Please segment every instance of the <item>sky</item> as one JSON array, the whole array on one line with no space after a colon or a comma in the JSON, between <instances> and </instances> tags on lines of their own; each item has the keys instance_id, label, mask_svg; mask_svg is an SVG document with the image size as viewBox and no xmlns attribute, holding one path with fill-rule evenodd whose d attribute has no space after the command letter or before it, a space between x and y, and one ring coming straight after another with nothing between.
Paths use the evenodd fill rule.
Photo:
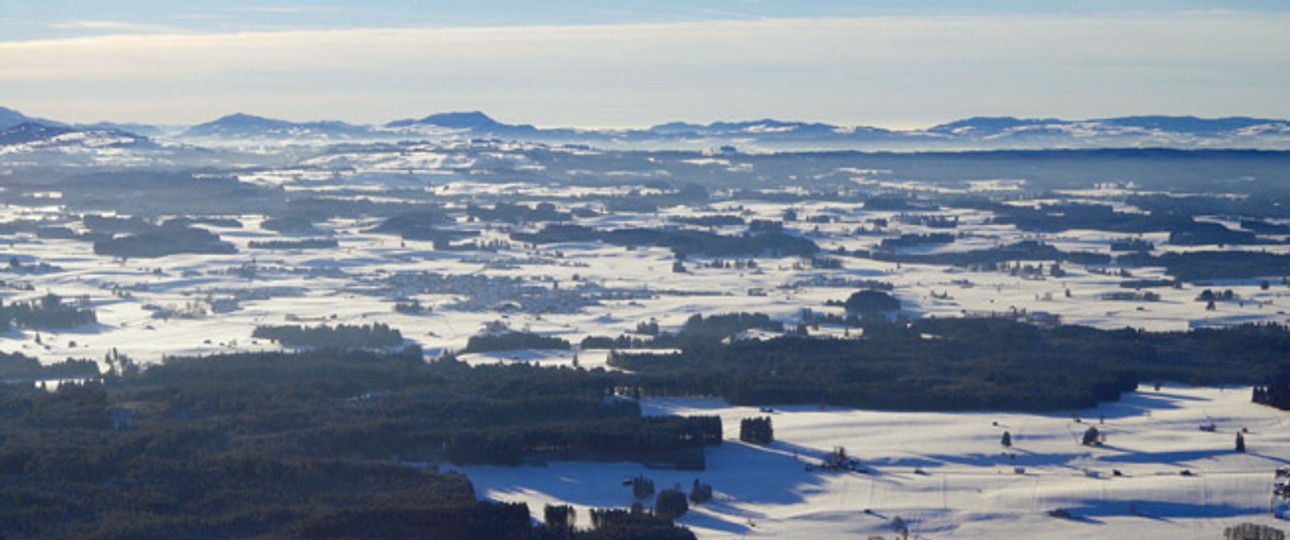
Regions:
<instances>
[{"instance_id":1,"label":"sky","mask_svg":"<svg viewBox=\"0 0 1290 540\"><path fill-rule=\"evenodd\" d=\"M0 104L34 116L73 122L107 121L191 124L238 112L300 121L330 119L372 124L448 111L481 110L504 122L554 127L638 127L673 121L703 122L768 118L903 128L923 127L970 116L1090 118L1143 114L1290 118L1290 3L1279 0L1043 0L798 0L722 0L703 2L664 0L368 0L234 0L215 2L168 0L0 0Z\"/></svg>"}]
</instances>

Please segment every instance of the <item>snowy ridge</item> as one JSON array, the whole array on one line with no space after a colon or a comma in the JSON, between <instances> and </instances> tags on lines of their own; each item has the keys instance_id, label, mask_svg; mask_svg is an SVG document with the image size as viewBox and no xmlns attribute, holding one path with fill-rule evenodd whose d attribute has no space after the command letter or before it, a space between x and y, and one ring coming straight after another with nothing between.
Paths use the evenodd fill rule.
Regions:
<instances>
[{"instance_id":1,"label":"snowy ridge","mask_svg":"<svg viewBox=\"0 0 1290 540\"><path fill-rule=\"evenodd\" d=\"M26 154L44 151L58 151L73 152L84 149L117 148L136 146L147 146L152 143L148 138L118 130L104 129L80 129L65 127L58 127L28 122L0 131L0 154Z\"/></svg>"},{"instance_id":2,"label":"snowy ridge","mask_svg":"<svg viewBox=\"0 0 1290 540\"><path fill-rule=\"evenodd\" d=\"M370 138L372 133L368 127L355 125L337 121L320 121L299 123L237 113L191 127L180 136L186 139L235 139L304 140L339 141Z\"/></svg>"}]
</instances>

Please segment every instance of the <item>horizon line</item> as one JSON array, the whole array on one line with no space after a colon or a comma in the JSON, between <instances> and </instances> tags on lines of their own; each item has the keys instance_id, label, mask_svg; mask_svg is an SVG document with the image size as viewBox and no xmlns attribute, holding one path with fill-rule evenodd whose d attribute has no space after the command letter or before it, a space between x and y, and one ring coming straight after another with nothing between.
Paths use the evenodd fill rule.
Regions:
<instances>
[{"instance_id":1,"label":"horizon line","mask_svg":"<svg viewBox=\"0 0 1290 540\"><path fill-rule=\"evenodd\" d=\"M705 127L721 123L739 124L765 122L824 125L837 128L876 128L890 131L917 132L964 121L992 119L1026 121L1048 121L1074 123L1140 118L1194 119L1204 121L1237 120L1261 120L1277 122L1290 122L1290 118L1241 114L1209 116L1186 113L1148 113L1072 118L1053 115L1025 116L987 114L964 115L929 124L838 123L830 120L767 117L751 118L731 118L706 121L700 121L676 118L644 124L630 125L542 125L517 121L500 120L482 109L444 110L421 115L406 116L378 122L357 122L334 117L303 119L273 116L239 110L194 123L157 123L130 119L122 120L99 119L95 120L65 120L40 114L33 115L13 107L0 104L0 109L6 109L38 123L42 121L73 126L83 126L99 124L136 124L161 128L194 127L241 115L260 119L298 124L337 122L358 127L384 127L393 122L409 121L418 122L427 117L454 114L480 114L502 125L513 127L529 126L541 130L629 131L650 129L671 124L681 124Z\"/></svg>"}]
</instances>

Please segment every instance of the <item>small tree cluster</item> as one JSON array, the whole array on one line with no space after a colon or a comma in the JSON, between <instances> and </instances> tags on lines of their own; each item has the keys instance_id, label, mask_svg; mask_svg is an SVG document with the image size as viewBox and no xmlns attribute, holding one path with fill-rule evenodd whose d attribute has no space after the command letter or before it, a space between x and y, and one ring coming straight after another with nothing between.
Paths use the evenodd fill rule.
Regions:
<instances>
[{"instance_id":1,"label":"small tree cluster","mask_svg":"<svg viewBox=\"0 0 1290 540\"><path fill-rule=\"evenodd\" d=\"M833 450L822 458L821 467L827 470L839 470L856 469L859 465L859 460L855 459L848 455L844 446L836 446Z\"/></svg>"},{"instance_id":2,"label":"small tree cluster","mask_svg":"<svg viewBox=\"0 0 1290 540\"><path fill-rule=\"evenodd\" d=\"M687 529L676 527L669 521L659 516L648 513L637 503L631 510L615 509L591 509L590 514L594 533L585 535L587 538L606 539L637 539L664 540L694 540L694 534Z\"/></svg>"},{"instance_id":3,"label":"small tree cluster","mask_svg":"<svg viewBox=\"0 0 1290 540\"><path fill-rule=\"evenodd\" d=\"M305 327L297 325L274 326L270 325L258 325L252 332L252 338L268 339L289 347L305 347L347 349L392 347L403 344L403 337L400 331L382 323L376 323L369 325L349 325L341 324L334 327L324 325L316 327Z\"/></svg>"},{"instance_id":4,"label":"small tree cluster","mask_svg":"<svg viewBox=\"0 0 1290 540\"><path fill-rule=\"evenodd\" d=\"M114 346L110 352L105 355L104 361L108 367L107 376L116 378L131 377L138 375L142 372L142 367L129 357L125 355L120 354Z\"/></svg>"},{"instance_id":5,"label":"small tree cluster","mask_svg":"<svg viewBox=\"0 0 1290 540\"><path fill-rule=\"evenodd\" d=\"M7 305L0 304L0 330L6 330L12 325L29 328L46 329L63 329L86 325L95 324L97 320L94 310L88 307L89 303L88 297L84 297L73 303L64 302L63 297L50 293L36 299L25 302L17 302Z\"/></svg>"},{"instance_id":6,"label":"small tree cluster","mask_svg":"<svg viewBox=\"0 0 1290 540\"><path fill-rule=\"evenodd\" d=\"M1269 526L1250 523L1242 523L1231 527L1227 527L1224 531L1224 538L1228 540L1284 540L1285 536L1284 531Z\"/></svg>"},{"instance_id":7,"label":"small tree cluster","mask_svg":"<svg viewBox=\"0 0 1290 540\"><path fill-rule=\"evenodd\" d=\"M868 314L901 310L901 304L899 300L884 292L871 290L861 290L849 296L843 305L848 313Z\"/></svg>"},{"instance_id":8,"label":"small tree cluster","mask_svg":"<svg viewBox=\"0 0 1290 540\"><path fill-rule=\"evenodd\" d=\"M773 429L770 417L743 418L740 423L740 432L739 439L744 442L755 444L768 444L774 440Z\"/></svg>"},{"instance_id":9,"label":"small tree cluster","mask_svg":"<svg viewBox=\"0 0 1290 540\"><path fill-rule=\"evenodd\" d=\"M702 483L696 478L693 483L689 497L689 501L696 505L701 504L712 499L713 495L713 489L711 485Z\"/></svg>"},{"instance_id":10,"label":"small tree cluster","mask_svg":"<svg viewBox=\"0 0 1290 540\"><path fill-rule=\"evenodd\" d=\"M476 335L469 338L464 352L478 352L505 351L525 349L539 349L568 350L572 348L570 343L566 340L558 337L541 335L533 333L508 331L503 333L489 333Z\"/></svg>"},{"instance_id":11,"label":"small tree cluster","mask_svg":"<svg viewBox=\"0 0 1290 540\"><path fill-rule=\"evenodd\" d=\"M1290 377L1284 378L1284 380L1260 387L1254 386L1252 402L1258 403L1278 408L1284 410L1290 410Z\"/></svg>"},{"instance_id":12,"label":"small tree cluster","mask_svg":"<svg viewBox=\"0 0 1290 540\"><path fill-rule=\"evenodd\" d=\"M1219 292L1216 292L1210 289L1205 289L1198 295L1196 300L1210 302L1217 301L1231 301L1236 299L1235 293L1230 289Z\"/></svg>"},{"instance_id":13,"label":"small tree cluster","mask_svg":"<svg viewBox=\"0 0 1290 540\"><path fill-rule=\"evenodd\" d=\"M657 498L654 511L655 515L662 518L670 520L674 519L688 512L689 508L686 495L680 490L678 485L678 487L666 489L659 492Z\"/></svg>"},{"instance_id":14,"label":"small tree cluster","mask_svg":"<svg viewBox=\"0 0 1290 540\"><path fill-rule=\"evenodd\" d=\"M572 506L566 505L546 505L544 509L544 523L546 527L553 530L564 531L573 530L576 519L576 511Z\"/></svg>"},{"instance_id":15,"label":"small tree cluster","mask_svg":"<svg viewBox=\"0 0 1290 540\"><path fill-rule=\"evenodd\" d=\"M652 480L641 475L632 479L631 483L633 495L636 499L647 499L655 494L655 486Z\"/></svg>"},{"instance_id":16,"label":"small tree cluster","mask_svg":"<svg viewBox=\"0 0 1290 540\"><path fill-rule=\"evenodd\" d=\"M645 335L654 336L658 336L660 332L660 327L658 321L654 318L650 318L649 321L643 321L638 323L635 330L635 333Z\"/></svg>"}]
</instances>

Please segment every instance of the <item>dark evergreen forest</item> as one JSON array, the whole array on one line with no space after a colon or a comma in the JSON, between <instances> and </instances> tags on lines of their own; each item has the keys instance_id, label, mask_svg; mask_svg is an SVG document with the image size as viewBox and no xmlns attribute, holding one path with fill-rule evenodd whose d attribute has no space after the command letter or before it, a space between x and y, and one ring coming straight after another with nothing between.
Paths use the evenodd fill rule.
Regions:
<instances>
[{"instance_id":1,"label":"dark evergreen forest","mask_svg":"<svg viewBox=\"0 0 1290 540\"><path fill-rule=\"evenodd\" d=\"M533 463L552 458L634 460L662 466L703 468L703 445L721 443L719 418L643 418L635 402L611 397L617 381L605 372L520 366L472 368L450 359L426 364L418 348L396 353L321 351L172 359L146 370L108 373L101 383L63 385L53 393L20 384L0 385L0 476L5 480L0 509L0 535L9 538L263 538L612 539L693 538L692 533L646 514L612 514L585 531L532 526L526 506L477 501L468 478L416 463Z\"/></svg>"}]
</instances>

